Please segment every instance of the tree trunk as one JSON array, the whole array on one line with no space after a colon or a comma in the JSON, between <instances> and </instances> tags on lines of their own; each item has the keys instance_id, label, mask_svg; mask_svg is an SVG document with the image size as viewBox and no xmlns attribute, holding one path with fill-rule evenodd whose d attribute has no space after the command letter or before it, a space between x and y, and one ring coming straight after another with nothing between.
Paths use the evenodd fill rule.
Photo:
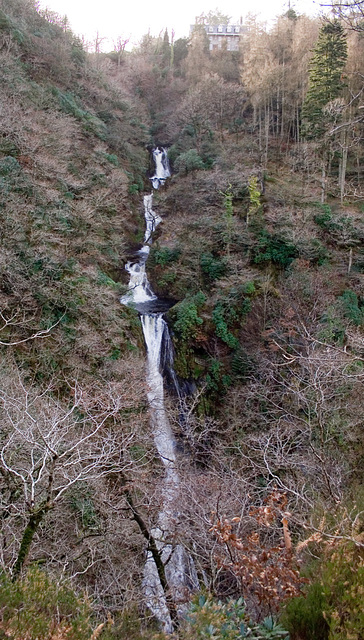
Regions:
<instances>
[{"instance_id":1,"label":"tree trunk","mask_svg":"<svg viewBox=\"0 0 364 640\"><path fill-rule=\"evenodd\" d=\"M270 115L269 101L266 106L265 113L265 143L264 162L264 166L267 167L268 159L269 137Z\"/></svg>"},{"instance_id":2,"label":"tree trunk","mask_svg":"<svg viewBox=\"0 0 364 640\"><path fill-rule=\"evenodd\" d=\"M339 183L340 189L340 201L342 205L343 203L345 189L346 175L346 174L348 154L348 147L345 140L345 145L343 149L340 167Z\"/></svg>"},{"instance_id":3,"label":"tree trunk","mask_svg":"<svg viewBox=\"0 0 364 640\"><path fill-rule=\"evenodd\" d=\"M347 273L350 274L352 266L353 256L353 247L350 247L349 254L348 268Z\"/></svg>"},{"instance_id":4,"label":"tree trunk","mask_svg":"<svg viewBox=\"0 0 364 640\"><path fill-rule=\"evenodd\" d=\"M326 158L323 158L322 161L321 182L321 204L325 203L326 197L326 178L327 172L326 174L327 169L326 162Z\"/></svg>"},{"instance_id":5,"label":"tree trunk","mask_svg":"<svg viewBox=\"0 0 364 640\"><path fill-rule=\"evenodd\" d=\"M14 568L13 579L16 580L21 572L30 550L34 536L38 529L40 524L48 511L52 508L48 502L29 515L29 519L23 534L16 562Z\"/></svg>"},{"instance_id":6,"label":"tree trunk","mask_svg":"<svg viewBox=\"0 0 364 640\"><path fill-rule=\"evenodd\" d=\"M179 623L176 605L171 594L166 577L164 564L162 560L161 555L157 547L156 540L150 532L142 517L136 509L134 505L132 497L130 493L127 489L124 489L127 502L131 510L133 517L137 524L142 534L148 542L148 546L151 553L157 569L158 575L166 600L166 602L174 630L178 630Z\"/></svg>"}]
</instances>

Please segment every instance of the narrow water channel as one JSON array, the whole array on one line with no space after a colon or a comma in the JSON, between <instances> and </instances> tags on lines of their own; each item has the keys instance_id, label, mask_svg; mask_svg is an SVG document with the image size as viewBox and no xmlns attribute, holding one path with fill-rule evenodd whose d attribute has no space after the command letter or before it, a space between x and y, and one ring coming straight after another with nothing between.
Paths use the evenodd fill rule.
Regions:
<instances>
[{"instance_id":1,"label":"narrow water channel","mask_svg":"<svg viewBox=\"0 0 364 640\"><path fill-rule=\"evenodd\" d=\"M171 362L173 355L166 322L162 317L165 310L151 288L146 271L146 264L154 231L162 220L153 210L153 193L144 196L144 210L146 225L143 247L136 253L136 260L127 263L126 268L130 275L128 291L121 299L121 303L136 308L140 315L147 352L147 393L150 412L150 421L156 449L165 469L161 494L163 498L156 526L150 531L155 540L164 565L167 582L178 612L181 616L185 610L186 593L198 589L198 579L192 559L181 545L172 543L178 526L179 512L179 499L182 491L181 487L175 441L165 408L163 377L161 369L161 349L168 350L167 359ZM170 633L174 630L164 592L152 554L148 550L144 571L143 585L147 606L159 621L165 632ZM153 152L155 164L155 173L151 180L154 189L159 188L170 175L166 149L157 148Z\"/></svg>"}]
</instances>

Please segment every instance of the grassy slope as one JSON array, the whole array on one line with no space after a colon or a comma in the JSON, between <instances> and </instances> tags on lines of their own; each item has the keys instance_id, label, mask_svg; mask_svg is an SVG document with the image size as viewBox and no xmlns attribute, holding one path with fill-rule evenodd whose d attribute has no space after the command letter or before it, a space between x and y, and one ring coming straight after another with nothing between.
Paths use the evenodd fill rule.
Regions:
<instances>
[{"instance_id":1,"label":"grassy slope","mask_svg":"<svg viewBox=\"0 0 364 640\"><path fill-rule=\"evenodd\" d=\"M130 185L144 174L148 157L140 150L147 139L143 115L132 101L126 89L108 81L100 70L86 59L81 47L73 35L46 21L24 3L5 3L1 15L1 102L2 132L0 147L2 251L1 258L1 307L6 319L15 316L18 323L4 330L1 337L4 341L24 339L38 328L45 329L59 321L48 340L22 346L22 358L42 373L63 369L73 376L96 372L121 354L135 350L140 342L139 332L130 321L130 313L119 306L118 299L120 274L126 245L135 232L135 205L128 193Z\"/></svg>"},{"instance_id":2,"label":"grassy slope","mask_svg":"<svg viewBox=\"0 0 364 640\"><path fill-rule=\"evenodd\" d=\"M154 199L164 220L162 232L151 253L150 272L156 291L188 303L175 306L170 315L177 351L177 369L181 375L197 378L206 385L188 433L180 435L190 455L184 459L187 524L181 535L197 544L196 560L204 571L211 570L211 584L221 594L212 550L215 543L208 529L209 515L218 502L228 516L244 513L241 533L250 526L249 504L259 501L276 482L289 493L295 535L300 535L302 519L316 523L324 510L335 512L338 497L345 501L356 485L358 463L362 450L358 428L361 402L362 252L363 229L358 207L331 203L331 211L316 204L315 184L302 185L301 177L280 164L270 163L261 210L245 225L249 201L247 185L250 176L260 174L254 140L247 134L238 141L227 136L212 170L174 178ZM82 384L94 379L124 382L134 375L136 388L143 388L140 327L133 313L119 307L120 269L128 245L140 231L135 221L139 197L129 194L141 187L148 160L143 150L148 119L141 105L103 62L86 60L73 36L44 20L21 1L1 5L1 104L2 126L0 142L1 226L1 309L5 318L15 318L1 333L3 342L24 340L35 331L56 324L49 337L3 348L4 358L17 361L23 370L35 374L38 380L78 378ZM106 509L101 493L90 507L87 491L81 503L95 510L108 531L99 567L88 572L83 583L112 584L108 579L117 565L119 585L131 593L140 576L143 545L132 526ZM59 524L75 510L71 505L52 516L44 536L51 554L68 553L69 540L78 541L77 530ZM223 200L231 185L233 215L230 220ZM152 492L156 484L141 476L139 490ZM352 270L347 274L350 246L354 246ZM155 497L145 501L153 513ZM74 568L82 571L85 565L77 560ZM141 441L136 458L147 444ZM201 290L205 297L191 299Z\"/></svg>"},{"instance_id":3,"label":"grassy slope","mask_svg":"<svg viewBox=\"0 0 364 640\"><path fill-rule=\"evenodd\" d=\"M94 405L107 408L107 393L111 390L121 407L113 426L121 443L124 436L134 431L132 459L144 458L146 445L142 435L147 420L145 392L144 349L140 324L136 314L120 305L119 298L123 289L125 250L139 233L139 194L149 159L146 151L148 118L142 107L135 102L127 87L100 68L99 61L88 58L73 35L36 13L31 2L0 2L0 227L0 285L2 394L20 395L29 387L31 396L44 391L66 410L74 380ZM138 588L145 543L124 511L108 509L105 496L117 495L116 504L122 502L116 478L110 487L103 481L86 483L69 492L60 506L51 511L35 537L29 559L53 567L57 574L66 557L67 575L79 573L78 584L85 588L92 583L99 611L104 599L117 604L135 598L134 587ZM12 499L17 503L16 518L6 518L11 480L4 474L1 485L2 527L8 531L3 540L3 564L8 570L14 563L31 505L23 500L21 488ZM3 439L9 425L2 405ZM44 402L45 427L53 420ZM31 339L38 331L46 331L54 327L41 338Z\"/></svg>"}]
</instances>

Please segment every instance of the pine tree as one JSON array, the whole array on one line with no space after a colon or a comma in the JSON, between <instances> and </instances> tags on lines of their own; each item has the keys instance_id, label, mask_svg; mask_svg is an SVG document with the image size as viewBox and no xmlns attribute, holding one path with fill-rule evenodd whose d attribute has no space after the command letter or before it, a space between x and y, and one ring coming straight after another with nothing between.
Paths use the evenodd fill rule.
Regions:
<instances>
[{"instance_id":1,"label":"pine tree","mask_svg":"<svg viewBox=\"0 0 364 640\"><path fill-rule=\"evenodd\" d=\"M338 21L326 22L321 29L309 70L309 89L302 110L303 134L307 139L316 140L322 136L330 119L330 110L325 108L329 103L340 96L344 87L342 75L347 58L347 44L344 29Z\"/></svg>"}]
</instances>

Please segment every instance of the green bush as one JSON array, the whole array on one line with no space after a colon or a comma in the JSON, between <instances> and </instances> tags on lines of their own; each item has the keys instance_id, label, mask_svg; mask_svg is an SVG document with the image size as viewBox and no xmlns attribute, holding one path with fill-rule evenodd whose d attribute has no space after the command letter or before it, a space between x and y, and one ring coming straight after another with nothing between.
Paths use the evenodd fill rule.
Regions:
<instances>
[{"instance_id":1,"label":"green bush","mask_svg":"<svg viewBox=\"0 0 364 640\"><path fill-rule=\"evenodd\" d=\"M210 596L198 595L191 604L184 624L182 623L179 635L180 640L238 640L246 638L253 640L288 640L288 633L269 616L259 625L251 623L245 612L244 602L241 597L237 600L217 601ZM154 636L155 640L165 638L164 634Z\"/></svg>"},{"instance_id":2,"label":"green bush","mask_svg":"<svg viewBox=\"0 0 364 640\"><path fill-rule=\"evenodd\" d=\"M363 309L359 307L359 303L358 298L354 291L347 289L343 293L338 299L340 302L343 312L344 316L347 318L357 326L361 326L364 321L364 316Z\"/></svg>"},{"instance_id":3,"label":"green bush","mask_svg":"<svg viewBox=\"0 0 364 640\"><path fill-rule=\"evenodd\" d=\"M252 260L254 264L260 264L270 262L282 268L287 268L298 255L298 251L296 246L277 234L271 234L265 230L260 233L258 240L258 244L252 248Z\"/></svg>"},{"instance_id":4,"label":"green bush","mask_svg":"<svg viewBox=\"0 0 364 640\"><path fill-rule=\"evenodd\" d=\"M7 156L0 161L0 176L18 175L21 169L21 166L17 160L12 156Z\"/></svg>"},{"instance_id":5,"label":"green bush","mask_svg":"<svg viewBox=\"0 0 364 640\"><path fill-rule=\"evenodd\" d=\"M200 309L206 301L206 296L201 292L199 292L193 296L189 296L175 306L174 311L176 315L176 320L174 323L173 327L181 340L186 341L196 336L197 329L203 322L202 318L198 315Z\"/></svg>"},{"instance_id":6,"label":"green bush","mask_svg":"<svg viewBox=\"0 0 364 640\"><path fill-rule=\"evenodd\" d=\"M80 105L77 97L70 92L65 92L60 90L56 87L52 87L52 92L58 102L60 109L65 113L74 117L82 123L84 130L88 131L105 141L107 133L107 128L105 124L101 119L87 111Z\"/></svg>"},{"instance_id":7,"label":"green bush","mask_svg":"<svg viewBox=\"0 0 364 640\"><path fill-rule=\"evenodd\" d=\"M363 606L364 588L364 553L363 548L351 542L342 541L336 547L323 568L321 581L326 599L324 614L330 625L329 640L362 640L364 628L364 610Z\"/></svg>"},{"instance_id":8,"label":"green bush","mask_svg":"<svg viewBox=\"0 0 364 640\"><path fill-rule=\"evenodd\" d=\"M252 360L244 350L240 346L235 352L232 358L231 363L231 371L235 378L242 380L246 379L249 374L252 370L253 366Z\"/></svg>"},{"instance_id":9,"label":"green bush","mask_svg":"<svg viewBox=\"0 0 364 640\"><path fill-rule=\"evenodd\" d=\"M285 611L281 618L283 624L289 632L291 640L328 640L329 634L329 625L323 613L326 603L326 599L321 584L315 583L309 587L306 595L290 600L286 606Z\"/></svg>"},{"instance_id":10,"label":"green bush","mask_svg":"<svg viewBox=\"0 0 364 640\"><path fill-rule=\"evenodd\" d=\"M319 578L307 588L305 597L294 598L288 603L282 618L282 622L290 632L291 640L363 640L364 612L362 605L364 592L364 555L363 548L354 542L338 539L335 544L327 547L323 556L318 572Z\"/></svg>"},{"instance_id":11,"label":"green bush","mask_svg":"<svg viewBox=\"0 0 364 640\"><path fill-rule=\"evenodd\" d=\"M206 168L201 158L198 154L196 149L190 149L177 157L174 163L174 167L177 172L183 172L187 174L196 170L202 169Z\"/></svg>"},{"instance_id":12,"label":"green bush","mask_svg":"<svg viewBox=\"0 0 364 640\"><path fill-rule=\"evenodd\" d=\"M104 153L103 155L105 159L113 165L117 167L119 166L119 162L118 157L114 154L110 154Z\"/></svg>"},{"instance_id":13,"label":"green bush","mask_svg":"<svg viewBox=\"0 0 364 640\"><path fill-rule=\"evenodd\" d=\"M331 209L329 205L325 204L317 204L317 206L320 210L320 213L314 215L314 222L324 230L331 229L333 224L333 219Z\"/></svg>"},{"instance_id":14,"label":"green bush","mask_svg":"<svg viewBox=\"0 0 364 640\"><path fill-rule=\"evenodd\" d=\"M328 235L331 240L341 246L353 246L359 243L362 239L362 232L357 226L352 217L343 215L340 216L336 215L334 216L329 206L322 204L318 205L320 212L314 216L314 220L319 227Z\"/></svg>"},{"instance_id":15,"label":"green bush","mask_svg":"<svg viewBox=\"0 0 364 640\"><path fill-rule=\"evenodd\" d=\"M212 282L221 278L226 274L227 267L226 263L224 259L216 258L210 253L202 253L200 260L201 269L204 275L207 276L208 281Z\"/></svg>"},{"instance_id":16,"label":"green bush","mask_svg":"<svg viewBox=\"0 0 364 640\"><path fill-rule=\"evenodd\" d=\"M232 322L238 318L237 314L232 307L226 307L223 301L218 301L212 313L212 317L215 327L216 335L232 349L239 347L239 340L230 332L228 327Z\"/></svg>"},{"instance_id":17,"label":"green bush","mask_svg":"<svg viewBox=\"0 0 364 640\"><path fill-rule=\"evenodd\" d=\"M206 377L206 391L210 394L214 395L216 393L222 394L231 384L232 381L231 376L225 373L224 372L222 364L217 359L212 359Z\"/></svg>"},{"instance_id":18,"label":"green bush","mask_svg":"<svg viewBox=\"0 0 364 640\"><path fill-rule=\"evenodd\" d=\"M181 250L178 248L163 247L158 249L154 249L150 257L150 262L164 267L178 260L181 254Z\"/></svg>"},{"instance_id":19,"label":"green bush","mask_svg":"<svg viewBox=\"0 0 364 640\"><path fill-rule=\"evenodd\" d=\"M344 325L342 320L338 316L337 309L333 306L328 308L321 318L320 321L322 328L318 333L318 337L319 339L329 343L337 343L343 345L345 338L346 333Z\"/></svg>"},{"instance_id":20,"label":"green bush","mask_svg":"<svg viewBox=\"0 0 364 640\"><path fill-rule=\"evenodd\" d=\"M56 635L67 640L88 640L92 631L90 618L91 613L88 601L78 596L66 582L55 581L46 573L35 567L29 568L26 575L14 582L5 574L0 575L0 606L2 622L2 629L7 637L17 640L24 638L46 640Z\"/></svg>"},{"instance_id":21,"label":"green bush","mask_svg":"<svg viewBox=\"0 0 364 640\"><path fill-rule=\"evenodd\" d=\"M251 306L250 296L254 295L256 291L255 286L253 282L247 282L240 286L231 288L226 294L217 301L213 310L212 317L215 327L216 335L232 349L238 349L240 345L238 340L233 334L231 330L235 327L237 329L245 315L250 312Z\"/></svg>"},{"instance_id":22,"label":"green bush","mask_svg":"<svg viewBox=\"0 0 364 640\"><path fill-rule=\"evenodd\" d=\"M100 522L95 510L95 506L90 489L85 485L80 485L73 488L68 497L68 502L71 509L75 514L82 526L86 530L95 530L99 528Z\"/></svg>"}]
</instances>

